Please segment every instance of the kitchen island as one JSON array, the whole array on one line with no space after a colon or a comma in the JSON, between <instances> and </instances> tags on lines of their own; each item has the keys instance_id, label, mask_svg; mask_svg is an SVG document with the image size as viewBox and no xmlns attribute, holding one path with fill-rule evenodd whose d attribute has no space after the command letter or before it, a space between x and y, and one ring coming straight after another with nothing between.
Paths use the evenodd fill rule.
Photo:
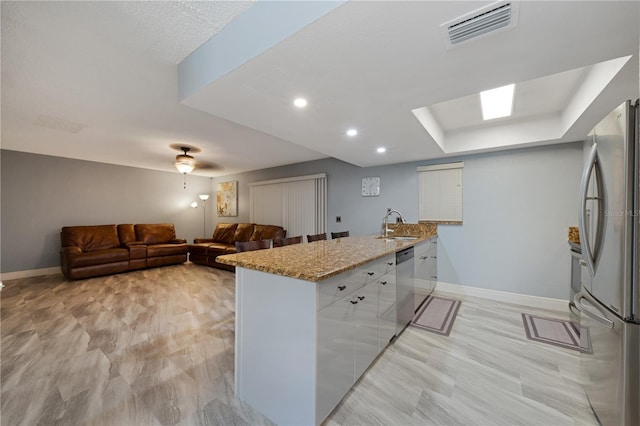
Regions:
<instances>
[{"instance_id":1,"label":"kitchen island","mask_svg":"<svg viewBox=\"0 0 640 426\"><path fill-rule=\"evenodd\" d=\"M216 260L236 267L235 392L238 398L245 401L276 423L303 425L320 424L331 412L343 397L385 347L396 332L395 253L423 241L430 235L422 235L414 240L397 240L369 237L352 237L221 256Z\"/></svg>"}]
</instances>

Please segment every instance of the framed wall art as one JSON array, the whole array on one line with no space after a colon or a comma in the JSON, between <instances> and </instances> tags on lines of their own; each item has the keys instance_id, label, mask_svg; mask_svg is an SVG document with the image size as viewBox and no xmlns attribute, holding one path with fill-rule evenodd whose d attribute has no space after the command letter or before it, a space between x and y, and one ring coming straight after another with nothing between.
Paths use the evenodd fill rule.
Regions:
<instances>
[{"instance_id":1,"label":"framed wall art","mask_svg":"<svg viewBox=\"0 0 640 426\"><path fill-rule=\"evenodd\" d=\"M219 217L233 217L238 215L237 210L237 181L231 181L229 182L222 182L217 184L217 211Z\"/></svg>"}]
</instances>

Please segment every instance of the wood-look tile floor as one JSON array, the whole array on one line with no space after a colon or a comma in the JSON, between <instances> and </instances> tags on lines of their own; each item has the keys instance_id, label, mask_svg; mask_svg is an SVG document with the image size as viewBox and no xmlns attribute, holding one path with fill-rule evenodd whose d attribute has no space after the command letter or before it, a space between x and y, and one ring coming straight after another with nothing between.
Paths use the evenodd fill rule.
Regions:
<instances>
[{"instance_id":1,"label":"wood-look tile floor","mask_svg":"<svg viewBox=\"0 0 640 426\"><path fill-rule=\"evenodd\" d=\"M190 263L68 283L59 275L6 281L0 296L1 425L248 425L271 424L268 420L233 396L234 340L234 274ZM389 346L328 418L326 425L596 425L579 383L578 357L575 352L526 340L520 316L522 312L551 316L565 314L465 297L450 337L440 336L411 326Z\"/></svg>"}]
</instances>

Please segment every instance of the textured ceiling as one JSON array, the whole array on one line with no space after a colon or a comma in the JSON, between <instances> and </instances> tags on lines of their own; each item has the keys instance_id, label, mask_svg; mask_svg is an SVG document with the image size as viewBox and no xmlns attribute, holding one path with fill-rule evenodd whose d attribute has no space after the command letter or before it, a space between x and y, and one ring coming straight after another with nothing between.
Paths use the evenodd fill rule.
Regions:
<instances>
[{"instance_id":1,"label":"textured ceiling","mask_svg":"<svg viewBox=\"0 0 640 426\"><path fill-rule=\"evenodd\" d=\"M251 6L249 2L8 2L2 1L2 148L13 150L176 172L173 162L178 153L170 145L181 144L201 148L196 160L211 166L193 173L212 176L321 158L325 155L181 105L177 95L177 62L193 51L235 17Z\"/></svg>"},{"instance_id":2,"label":"textured ceiling","mask_svg":"<svg viewBox=\"0 0 640 426\"><path fill-rule=\"evenodd\" d=\"M176 64L222 29L237 16L245 11L253 5L254 1L177 1L128 1L114 2L113 13L113 19L126 19L122 22L111 20L110 24L122 29L114 35L117 43L125 45L127 49L145 53L164 62L171 62Z\"/></svg>"},{"instance_id":3,"label":"textured ceiling","mask_svg":"<svg viewBox=\"0 0 640 426\"><path fill-rule=\"evenodd\" d=\"M411 111L421 107L430 108L443 135L452 133L451 153L476 152L468 147L485 131L473 100L478 91L513 82L521 83L516 102L517 120L555 113L571 105L585 82L593 83L593 65L633 54L620 68L609 72L584 108L573 114L574 124L565 127L561 136L546 131L520 145L565 142L582 138L591 127L614 106L638 93L638 52L639 2L521 2L518 26L450 50L442 43L440 25L489 2L348 2L251 58L187 99L179 99L177 64L208 40L235 31L236 37L226 46L229 54L256 42L255 26L242 26L242 18L258 7L250 2L131 1L125 2L2 2L2 145L6 149L177 172L172 163L177 152L170 146L183 144L201 149L195 158L212 167L194 171L209 177L333 156L363 166L441 157L447 155L430 132L426 131ZM290 98L303 93L311 101L306 111L292 110ZM267 31L278 16L268 13L270 2L259 2L265 13L260 19ZM359 127L360 135L351 141L343 133L348 126ZM374 153L380 144L390 148L384 157Z\"/></svg>"}]
</instances>

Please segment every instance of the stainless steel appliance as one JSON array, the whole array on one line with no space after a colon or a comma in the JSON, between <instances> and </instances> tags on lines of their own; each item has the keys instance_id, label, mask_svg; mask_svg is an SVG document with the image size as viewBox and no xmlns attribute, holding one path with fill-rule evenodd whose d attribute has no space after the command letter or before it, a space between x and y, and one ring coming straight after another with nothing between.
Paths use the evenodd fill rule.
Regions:
<instances>
[{"instance_id":1,"label":"stainless steel appliance","mask_svg":"<svg viewBox=\"0 0 640 426\"><path fill-rule=\"evenodd\" d=\"M410 247L396 253L396 295L397 305L396 310L397 314L396 333L397 337L411 321L414 315L414 248Z\"/></svg>"},{"instance_id":2,"label":"stainless steel appliance","mask_svg":"<svg viewBox=\"0 0 640 426\"><path fill-rule=\"evenodd\" d=\"M580 235L582 254L589 274L583 274L581 291L575 296L574 303L581 313L582 339L589 333L592 343L592 353L584 351L581 355L587 397L599 421L605 426L631 426L640 424L640 375L639 371L640 355L640 267L640 224L638 216L640 210L639 167L640 150L638 146L638 101L628 101L618 107L597 125L589 134L585 143L585 151L588 155L581 183Z\"/></svg>"},{"instance_id":3,"label":"stainless steel appliance","mask_svg":"<svg viewBox=\"0 0 640 426\"><path fill-rule=\"evenodd\" d=\"M572 242L570 242L571 263L570 280L570 297L569 301L570 319L579 336L580 330L580 313L574 302L575 297L581 290L581 261L585 266L586 264L582 258L580 244Z\"/></svg>"}]
</instances>

